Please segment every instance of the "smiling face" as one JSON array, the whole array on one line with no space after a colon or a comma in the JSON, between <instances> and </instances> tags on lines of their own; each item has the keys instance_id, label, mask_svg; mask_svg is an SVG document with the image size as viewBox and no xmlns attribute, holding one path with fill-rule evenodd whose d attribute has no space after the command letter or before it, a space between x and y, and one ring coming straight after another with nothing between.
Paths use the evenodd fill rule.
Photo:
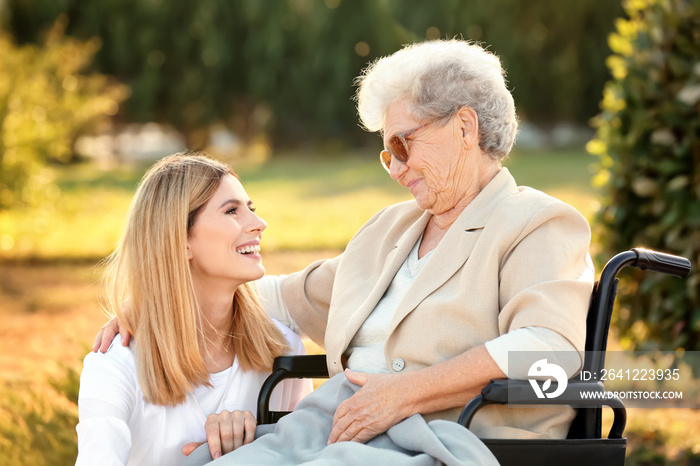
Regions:
<instances>
[{"instance_id":1,"label":"smiling face","mask_svg":"<svg viewBox=\"0 0 700 466\"><path fill-rule=\"evenodd\" d=\"M234 176L226 175L222 179L212 198L204 205L188 235L187 253L193 278L197 281L205 281L210 284L217 280L235 287L241 284L261 278L265 272L259 252L262 234L267 224L253 212L252 204L241 184Z\"/></svg>"},{"instance_id":2,"label":"smiling face","mask_svg":"<svg viewBox=\"0 0 700 466\"><path fill-rule=\"evenodd\" d=\"M421 128L406 138L409 150L409 156L406 163L400 163L393 157L390 167L390 176L402 185L408 188L421 208L429 211L435 215L439 215L454 209L465 200L470 199L483 187L480 185L482 168L485 159L478 147L478 119L472 109L464 106L457 114ZM385 117L384 134L385 148L392 136L420 126L426 122L417 120L410 116L406 100L399 100L388 107Z\"/></svg>"},{"instance_id":3,"label":"smiling face","mask_svg":"<svg viewBox=\"0 0 700 466\"><path fill-rule=\"evenodd\" d=\"M409 157L406 163L402 164L393 159L390 168L390 176L404 186L408 188L422 209L429 210L434 214L439 214L452 208L456 202L455 196L459 188L457 181L465 159L460 157L461 153L460 145L462 138L455 133L455 118L450 118L445 121L440 121L422 128L406 139L409 149ZM387 107L384 131L385 146L392 135L420 126L423 122L416 120L411 117L405 100L401 100Z\"/></svg>"}]
</instances>

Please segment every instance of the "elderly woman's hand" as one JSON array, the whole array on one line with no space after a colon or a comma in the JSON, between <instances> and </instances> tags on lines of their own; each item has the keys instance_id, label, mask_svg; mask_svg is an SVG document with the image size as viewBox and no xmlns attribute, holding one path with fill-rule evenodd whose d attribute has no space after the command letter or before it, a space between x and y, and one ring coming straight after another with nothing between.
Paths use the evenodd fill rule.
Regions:
<instances>
[{"instance_id":1,"label":"elderly woman's hand","mask_svg":"<svg viewBox=\"0 0 700 466\"><path fill-rule=\"evenodd\" d=\"M343 441L351 441L365 443L380 434L386 432L389 428L413 414L410 410L410 405L404 380L401 375L372 374L356 372L346 369L345 374L349 381L362 387L354 395L339 405L334 415L333 426L328 442L330 444Z\"/></svg>"},{"instance_id":2,"label":"elderly woman's hand","mask_svg":"<svg viewBox=\"0 0 700 466\"><path fill-rule=\"evenodd\" d=\"M253 415L250 411L222 411L221 413L209 415L205 424L205 429L209 448L212 458L215 459L238 448L243 445L249 444L254 440L256 429L256 421ZM187 456L193 452L196 448L205 442L193 442L186 445L182 448L183 455Z\"/></svg>"}]
</instances>

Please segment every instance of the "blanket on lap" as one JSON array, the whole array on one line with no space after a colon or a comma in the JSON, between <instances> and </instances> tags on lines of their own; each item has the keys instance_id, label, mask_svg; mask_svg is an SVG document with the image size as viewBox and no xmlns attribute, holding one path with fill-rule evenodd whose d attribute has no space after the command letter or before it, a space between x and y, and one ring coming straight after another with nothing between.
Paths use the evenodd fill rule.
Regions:
<instances>
[{"instance_id":1,"label":"blanket on lap","mask_svg":"<svg viewBox=\"0 0 700 466\"><path fill-rule=\"evenodd\" d=\"M294 412L281 419L277 424L259 426L255 441L212 462L206 443L190 455L183 465L190 466L208 464L212 466L265 464L286 465L343 465L398 464L416 466L437 465L441 464L467 466L498 465L497 460L483 443L473 434L461 425L451 421L437 420L426 423L423 417L417 414L408 418L365 444L346 442L327 445L336 408L340 403L354 394L360 387L353 384L342 373L333 377L301 401Z\"/></svg>"}]
</instances>

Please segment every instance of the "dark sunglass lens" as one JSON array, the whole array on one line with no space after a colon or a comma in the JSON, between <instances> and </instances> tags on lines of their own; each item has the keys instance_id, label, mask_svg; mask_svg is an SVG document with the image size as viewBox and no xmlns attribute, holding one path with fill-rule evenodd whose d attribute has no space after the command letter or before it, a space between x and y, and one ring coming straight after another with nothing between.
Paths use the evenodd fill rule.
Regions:
<instances>
[{"instance_id":1,"label":"dark sunglass lens","mask_svg":"<svg viewBox=\"0 0 700 466\"><path fill-rule=\"evenodd\" d=\"M402 139L398 136L393 136L390 140L390 148L394 155L400 162L405 163L408 159L408 155L406 147Z\"/></svg>"}]
</instances>

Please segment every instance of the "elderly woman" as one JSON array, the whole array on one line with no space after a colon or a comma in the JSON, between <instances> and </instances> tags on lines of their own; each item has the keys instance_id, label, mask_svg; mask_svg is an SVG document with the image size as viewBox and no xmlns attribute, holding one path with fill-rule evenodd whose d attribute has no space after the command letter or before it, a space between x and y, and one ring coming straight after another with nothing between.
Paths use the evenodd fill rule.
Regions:
<instances>
[{"instance_id":1,"label":"elderly woman","mask_svg":"<svg viewBox=\"0 0 700 466\"><path fill-rule=\"evenodd\" d=\"M507 351L550 350L584 350L586 310L592 288L593 273L588 254L590 231L586 220L570 206L530 188L520 187L500 162L510 152L518 126L512 96L507 90L498 58L475 45L453 39L411 45L372 64L358 80L358 111L366 129L382 133L385 148L380 155L381 163L393 179L410 190L415 200L391 206L378 213L359 230L340 257L312 264L304 271L279 279L278 306L266 306L289 311L277 316L325 345L331 376L345 370L348 378L363 388L337 408L330 441L365 441L416 412L430 418L456 419L462 407L492 378L523 375L528 368L508 369ZM558 409L538 410L489 406L478 414L471 429L481 437L565 437L572 413ZM258 285L270 297L271 283ZM569 367L570 376L580 367Z\"/></svg>"},{"instance_id":2,"label":"elderly woman","mask_svg":"<svg viewBox=\"0 0 700 466\"><path fill-rule=\"evenodd\" d=\"M492 378L525 378L528 367L508 367L508 351L583 351L586 314L594 273L588 253L591 232L586 221L573 207L528 187L519 187L501 161L511 150L517 130L515 108L498 58L477 45L458 40L415 43L370 65L358 80L357 103L363 126L382 135L385 149L380 154L380 162L394 180L409 189L415 200L387 207L367 222L355 235L343 253L334 259L319 261L300 272L288 276L263 278L258 284L268 314L325 346L331 380L300 403L296 411L279 423L276 434L303 424L305 408L313 399L334 394L322 390L338 376L356 388L331 408L327 424L318 429L324 437L319 454L346 441L366 443L419 414L426 420L456 420L462 407ZM514 408L492 405L480 410L470 427L479 438L538 438L565 437L574 412L569 408ZM231 454L231 460L274 459L264 450L267 435ZM565 368L570 376L580 369L580 359Z\"/></svg>"}]
</instances>

